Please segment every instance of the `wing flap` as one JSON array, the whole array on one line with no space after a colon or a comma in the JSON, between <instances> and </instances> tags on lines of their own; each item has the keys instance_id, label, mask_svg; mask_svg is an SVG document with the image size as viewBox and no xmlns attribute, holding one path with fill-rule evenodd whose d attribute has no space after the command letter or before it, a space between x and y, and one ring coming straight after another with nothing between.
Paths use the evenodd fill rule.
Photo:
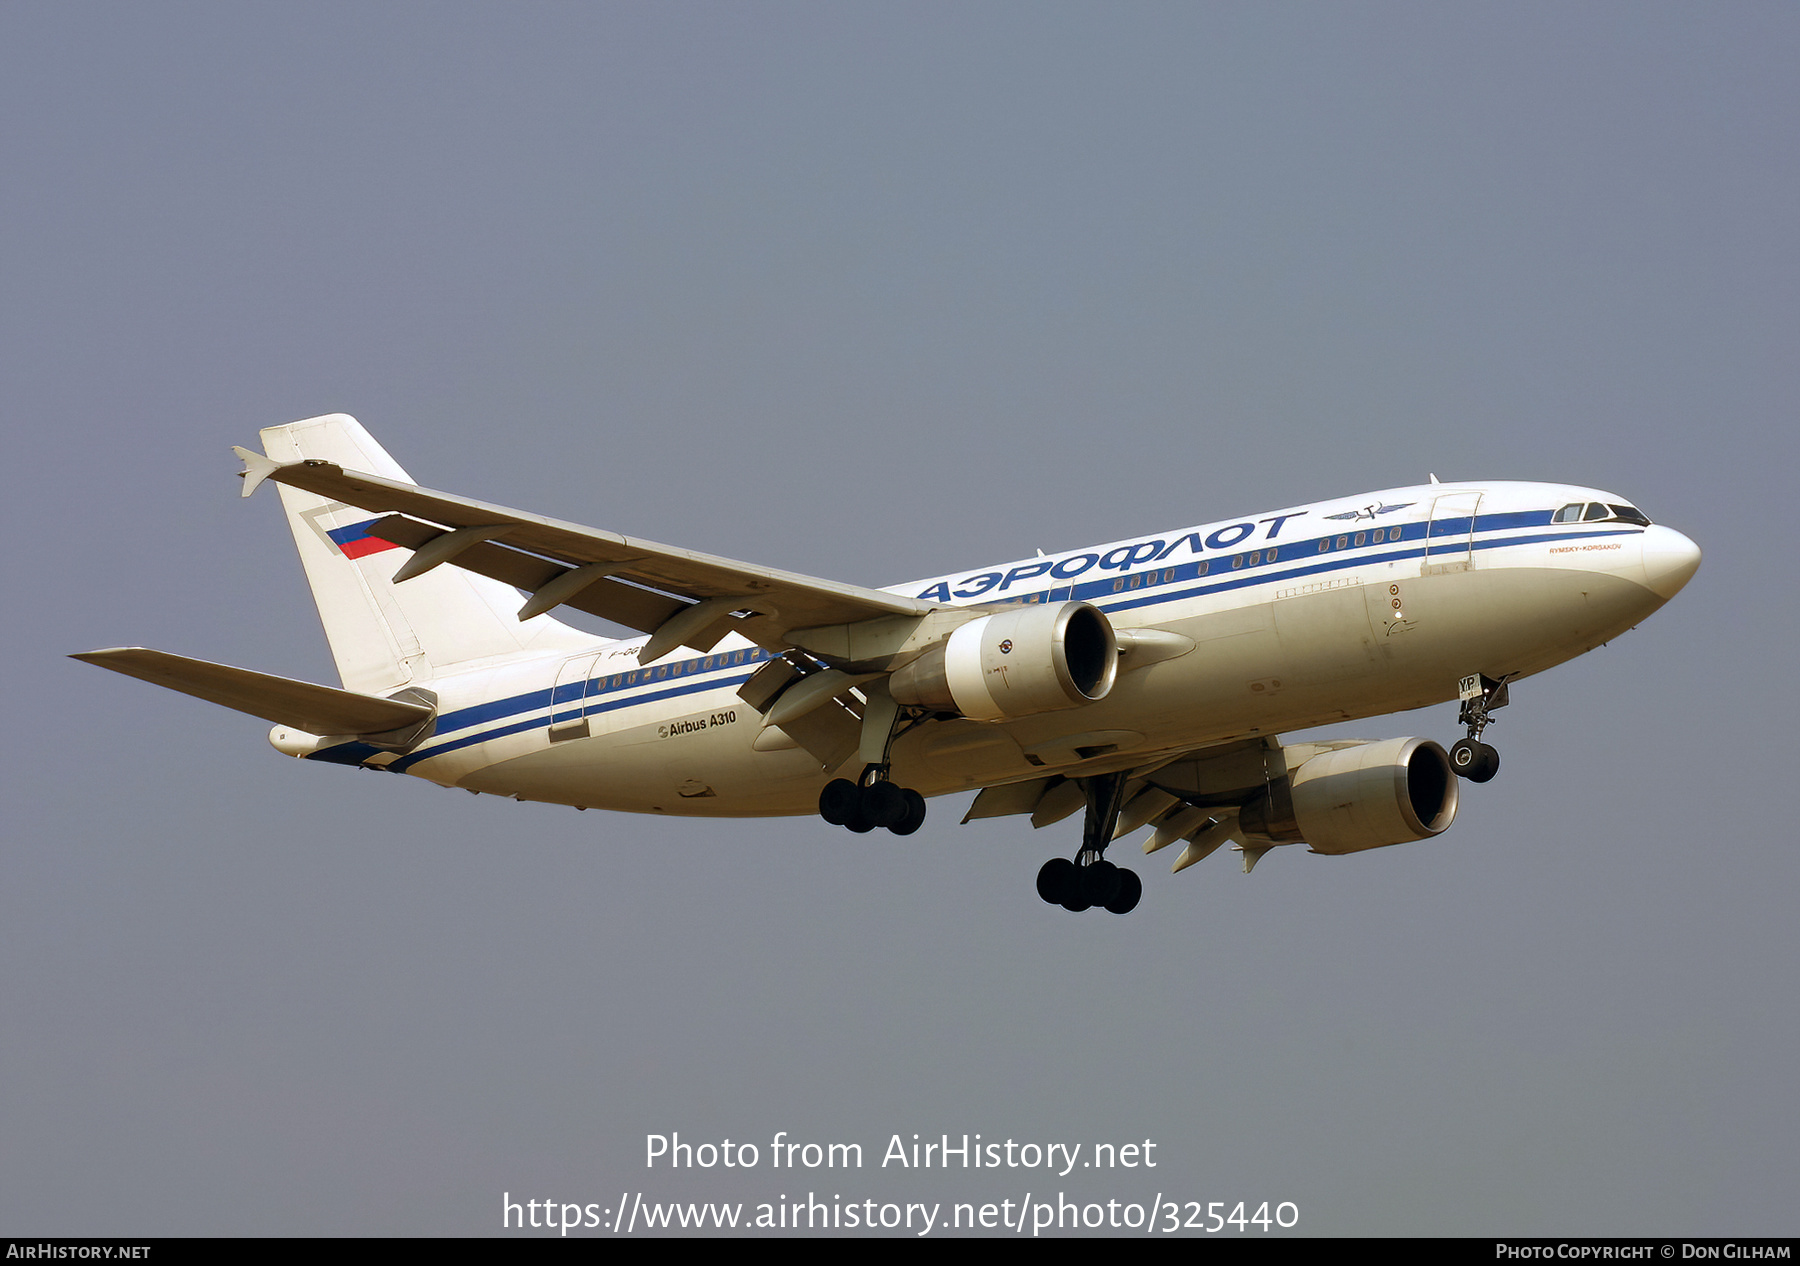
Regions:
<instances>
[{"instance_id":1,"label":"wing flap","mask_svg":"<svg viewBox=\"0 0 1800 1266\"><path fill-rule=\"evenodd\" d=\"M642 632L653 632L687 606L682 600L598 576L552 605L566 605ZM458 551L452 564L534 594L558 581L571 570L548 560L489 540ZM442 529L394 513L368 526L367 534L417 551L446 535ZM543 613L530 602L521 610L521 618Z\"/></svg>"},{"instance_id":2,"label":"wing flap","mask_svg":"<svg viewBox=\"0 0 1800 1266\"><path fill-rule=\"evenodd\" d=\"M425 705L381 698L144 648L107 648L70 657L315 735L357 735L387 733L430 720L436 710Z\"/></svg>"},{"instance_id":3,"label":"wing flap","mask_svg":"<svg viewBox=\"0 0 1800 1266\"><path fill-rule=\"evenodd\" d=\"M976 797L962 819L963 825L977 819L1032 813L1057 777L1052 776L1018 783L1001 784L984 788Z\"/></svg>"}]
</instances>

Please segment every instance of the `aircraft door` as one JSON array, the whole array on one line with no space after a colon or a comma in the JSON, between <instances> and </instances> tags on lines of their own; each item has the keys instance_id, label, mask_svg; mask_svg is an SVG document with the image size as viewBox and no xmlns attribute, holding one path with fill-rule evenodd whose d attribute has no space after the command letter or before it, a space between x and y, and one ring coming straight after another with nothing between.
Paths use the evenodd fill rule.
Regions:
<instances>
[{"instance_id":1,"label":"aircraft door","mask_svg":"<svg viewBox=\"0 0 1800 1266\"><path fill-rule=\"evenodd\" d=\"M1473 538L1479 506L1483 495L1480 491L1445 493L1434 499L1427 534L1427 552L1422 560L1421 575L1470 570L1473 559Z\"/></svg>"},{"instance_id":2,"label":"aircraft door","mask_svg":"<svg viewBox=\"0 0 1800 1266\"><path fill-rule=\"evenodd\" d=\"M1273 615L1290 683L1303 686L1336 682L1380 671L1385 666L1378 656L1363 585L1352 583L1341 587L1279 598L1273 604Z\"/></svg>"},{"instance_id":3,"label":"aircraft door","mask_svg":"<svg viewBox=\"0 0 1800 1266\"><path fill-rule=\"evenodd\" d=\"M596 651L572 657L559 667L552 693L549 738L552 743L589 736L589 726L584 711L585 700L591 688L591 678L599 656Z\"/></svg>"}]
</instances>

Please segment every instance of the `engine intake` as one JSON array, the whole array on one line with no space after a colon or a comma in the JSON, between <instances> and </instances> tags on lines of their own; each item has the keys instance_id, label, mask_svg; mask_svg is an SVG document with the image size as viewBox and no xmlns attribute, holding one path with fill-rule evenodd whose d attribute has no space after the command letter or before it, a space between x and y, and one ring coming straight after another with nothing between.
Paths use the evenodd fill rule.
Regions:
<instances>
[{"instance_id":1,"label":"engine intake","mask_svg":"<svg viewBox=\"0 0 1800 1266\"><path fill-rule=\"evenodd\" d=\"M1080 706L1105 698L1117 675L1118 643L1106 615L1087 603L1070 601L1057 604L1029 605L979 618L956 628L948 638L893 674L889 686L894 699L903 704L952 711L975 720L1003 720Z\"/></svg>"}]
</instances>

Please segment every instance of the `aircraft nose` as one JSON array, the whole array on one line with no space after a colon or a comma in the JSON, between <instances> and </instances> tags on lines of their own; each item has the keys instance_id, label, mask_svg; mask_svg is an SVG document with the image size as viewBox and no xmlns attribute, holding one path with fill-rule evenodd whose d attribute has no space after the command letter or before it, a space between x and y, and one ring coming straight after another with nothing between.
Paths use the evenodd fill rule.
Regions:
<instances>
[{"instance_id":1,"label":"aircraft nose","mask_svg":"<svg viewBox=\"0 0 1800 1266\"><path fill-rule=\"evenodd\" d=\"M1686 536L1668 527L1657 525L1647 528L1642 537L1642 562L1648 587L1664 599L1671 599L1694 575L1701 561L1701 552L1698 546Z\"/></svg>"}]
</instances>

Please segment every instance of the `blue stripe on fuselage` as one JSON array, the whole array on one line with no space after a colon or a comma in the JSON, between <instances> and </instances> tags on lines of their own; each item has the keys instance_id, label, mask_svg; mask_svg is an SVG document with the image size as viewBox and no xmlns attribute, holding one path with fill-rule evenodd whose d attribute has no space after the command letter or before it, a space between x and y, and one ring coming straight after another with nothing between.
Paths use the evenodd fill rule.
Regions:
<instances>
[{"instance_id":1,"label":"blue stripe on fuselage","mask_svg":"<svg viewBox=\"0 0 1800 1266\"><path fill-rule=\"evenodd\" d=\"M736 686L747 680L751 673L738 674L695 681L677 687L583 706L579 713L572 711L556 719L560 722L570 721L626 707L655 702L686 695ZM401 772L422 760L489 740L543 727L548 724L548 718L535 716L524 721L437 744L399 759L386 766L390 771ZM549 692L537 692L546 697Z\"/></svg>"}]
</instances>

